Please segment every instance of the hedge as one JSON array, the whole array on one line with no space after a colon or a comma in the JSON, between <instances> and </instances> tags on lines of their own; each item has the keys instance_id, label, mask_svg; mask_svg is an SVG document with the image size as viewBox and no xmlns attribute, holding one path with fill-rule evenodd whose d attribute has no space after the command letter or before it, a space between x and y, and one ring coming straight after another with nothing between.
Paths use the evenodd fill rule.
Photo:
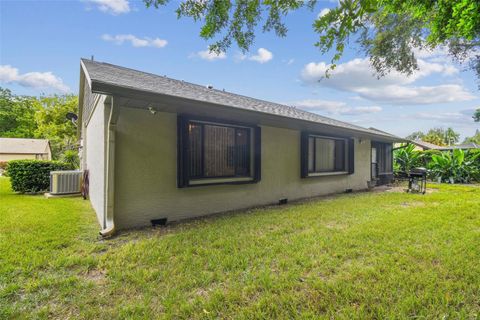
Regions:
<instances>
[{"instance_id":1,"label":"hedge","mask_svg":"<svg viewBox=\"0 0 480 320\"><path fill-rule=\"evenodd\" d=\"M46 191L49 189L50 181L50 171L63 170L70 170L74 169L72 165L56 161L34 160L13 160L8 163L7 168L7 173L10 178L11 186L14 191L23 193L28 192L35 192Z\"/></svg>"}]
</instances>

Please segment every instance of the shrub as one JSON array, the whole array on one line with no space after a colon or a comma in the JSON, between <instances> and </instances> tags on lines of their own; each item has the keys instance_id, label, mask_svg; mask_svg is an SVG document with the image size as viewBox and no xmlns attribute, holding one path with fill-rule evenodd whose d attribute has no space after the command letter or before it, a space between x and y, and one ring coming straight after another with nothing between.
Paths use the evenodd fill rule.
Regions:
<instances>
[{"instance_id":1,"label":"shrub","mask_svg":"<svg viewBox=\"0 0 480 320\"><path fill-rule=\"evenodd\" d=\"M466 152L466 156L468 160L474 168L474 172L472 174L473 181L480 182L480 149L471 149Z\"/></svg>"},{"instance_id":2,"label":"shrub","mask_svg":"<svg viewBox=\"0 0 480 320\"><path fill-rule=\"evenodd\" d=\"M77 150L66 150L61 156L60 158L62 162L72 165L72 167L77 168L79 168L80 162L79 156Z\"/></svg>"},{"instance_id":3,"label":"shrub","mask_svg":"<svg viewBox=\"0 0 480 320\"><path fill-rule=\"evenodd\" d=\"M442 151L433 149L429 150L426 150L421 152L423 161L424 162L424 166L427 167L430 162L431 162L433 155L439 155L443 152Z\"/></svg>"},{"instance_id":4,"label":"shrub","mask_svg":"<svg viewBox=\"0 0 480 320\"><path fill-rule=\"evenodd\" d=\"M431 178L440 182L455 183L468 183L480 179L480 171L477 163L480 153L466 152L460 149L456 149L448 152L443 152L437 155L432 155L431 161L429 164L430 173Z\"/></svg>"},{"instance_id":5,"label":"shrub","mask_svg":"<svg viewBox=\"0 0 480 320\"><path fill-rule=\"evenodd\" d=\"M425 166L429 169L428 174L429 178L440 182L455 183L461 183L480 182L480 149L473 149L466 151L459 149L452 151L429 150L423 151L415 151L413 143L401 148L394 150L394 171L397 176L401 176L402 172L406 172L415 167Z\"/></svg>"},{"instance_id":6,"label":"shrub","mask_svg":"<svg viewBox=\"0 0 480 320\"><path fill-rule=\"evenodd\" d=\"M399 148L394 151L394 170L396 174L403 172L407 173L413 168L418 167L424 165L422 160L423 156L421 152L414 150L415 146L416 145L410 144L404 147Z\"/></svg>"},{"instance_id":7,"label":"shrub","mask_svg":"<svg viewBox=\"0 0 480 320\"><path fill-rule=\"evenodd\" d=\"M73 166L72 165L56 161L32 160L16 160L8 162L7 171L10 178L12 189L17 192L36 192L48 190L50 182L50 171L63 170L72 170Z\"/></svg>"},{"instance_id":8,"label":"shrub","mask_svg":"<svg viewBox=\"0 0 480 320\"><path fill-rule=\"evenodd\" d=\"M471 149L466 153L468 153L467 157L471 157L472 160L475 166L480 170L480 149Z\"/></svg>"}]
</instances>

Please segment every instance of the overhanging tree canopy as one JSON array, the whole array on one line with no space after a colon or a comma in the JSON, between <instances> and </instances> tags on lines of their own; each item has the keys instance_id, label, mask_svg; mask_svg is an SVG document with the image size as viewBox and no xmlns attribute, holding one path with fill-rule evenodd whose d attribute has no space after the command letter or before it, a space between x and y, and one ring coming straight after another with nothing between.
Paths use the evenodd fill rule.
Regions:
<instances>
[{"instance_id":1,"label":"overhanging tree canopy","mask_svg":"<svg viewBox=\"0 0 480 320\"><path fill-rule=\"evenodd\" d=\"M347 44L351 41L357 41L362 50L369 58L379 77L393 70L408 74L418 69L415 51L421 49L447 48L450 56L458 62L464 63L475 72L480 80L480 0L341 0L337 7L318 17L313 23L313 28L320 35L316 45L322 53L334 51L331 68L335 68L335 63L339 61ZM261 26L263 32L273 31L280 37L285 37L288 31L283 19L290 12L305 7L313 10L319 5L317 0L302 1L294 0L202 0L182 0L176 10L178 17L190 17L197 21L203 22L200 32L200 37L213 42L209 48L215 52L226 51L234 42L242 50L247 51L254 42L257 27ZM159 7L167 4L170 0L144 0L147 7Z\"/></svg>"}]
</instances>

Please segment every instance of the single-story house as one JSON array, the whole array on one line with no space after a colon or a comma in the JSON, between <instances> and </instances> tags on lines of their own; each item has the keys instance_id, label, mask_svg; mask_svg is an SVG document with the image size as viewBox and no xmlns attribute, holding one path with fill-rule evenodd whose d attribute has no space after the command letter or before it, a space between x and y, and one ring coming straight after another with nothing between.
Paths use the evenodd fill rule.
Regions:
<instances>
[{"instance_id":1,"label":"single-story house","mask_svg":"<svg viewBox=\"0 0 480 320\"><path fill-rule=\"evenodd\" d=\"M172 221L232 210L328 194L361 190L375 183L389 183L393 177L392 142L404 140L390 134L353 125L288 106L256 99L186 82L105 63L82 59L80 75L79 111L79 126L82 148L82 166L89 174L89 197L102 229L102 234L107 235L118 229L149 225L152 221L166 219Z\"/></svg>"},{"instance_id":2,"label":"single-story house","mask_svg":"<svg viewBox=\"0 0 480 320\"><path fill-rule=\"evenodd\" d=\"M46 139L35 139L13 138L0 138L0 161L5 161L27 159L47 160L51 160L51 150L49 141Z\"/></svg>"},{"instance_id":3,"label":"single-story house","mask_svg":"<svg viewBox=\"0 0 480 320\"><path fill-rule=\"evenodd\" d=\"M415 149L413 149L419 151L434 150L445 151L449 151L457 149L467 150L472 149L479 149L480 145L478 145L474 143L470 143L447 146L440 146L427 142L420 140L412 140L411 143L415 144Z\"/></svg>"},{"instance_id":4,"label":"single-story house","mask_svg":"<svg viewBox=\"0 0 480 320\"><path fill-rule=\"evenodd\" d=\"M439 148L438 150L443 151L449 151L457 149L466 150L475 149L479 149L480 147L480 145L477 144L472 142L473 143L456 144L458 145L444 146Z\"/></svg>"},{"instance_id":5,"label":"single-story house","mask_svg":"<svg viewBox=\"0 0 480 320\"><path fill-rule=\"evenodd\" d=\"M432 150L436 150L439 148L441 148L441 146L436 145L432 143L426 142L422 140L412 140L411 143L415 145L415 146L414 150L421 151Z\"/></svg>"}]
</instances>

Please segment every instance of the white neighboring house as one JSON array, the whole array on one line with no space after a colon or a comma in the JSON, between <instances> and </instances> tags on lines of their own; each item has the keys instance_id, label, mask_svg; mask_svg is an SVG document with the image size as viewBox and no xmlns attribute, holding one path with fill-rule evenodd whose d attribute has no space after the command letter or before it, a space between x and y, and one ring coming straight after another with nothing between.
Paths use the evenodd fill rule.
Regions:
<instances>
[{"instance_id":1,"label":"white neighboring house","mask_svg":"<svg viewBox=\"0 0 480 320\"><path fill-rule=\"evenodd\" d=\"M26 159L51 160L51 150L49 140L45 139L35 139L13 138L0 138L0 161L6 161Z\"/></svg>"}]
</instances>

